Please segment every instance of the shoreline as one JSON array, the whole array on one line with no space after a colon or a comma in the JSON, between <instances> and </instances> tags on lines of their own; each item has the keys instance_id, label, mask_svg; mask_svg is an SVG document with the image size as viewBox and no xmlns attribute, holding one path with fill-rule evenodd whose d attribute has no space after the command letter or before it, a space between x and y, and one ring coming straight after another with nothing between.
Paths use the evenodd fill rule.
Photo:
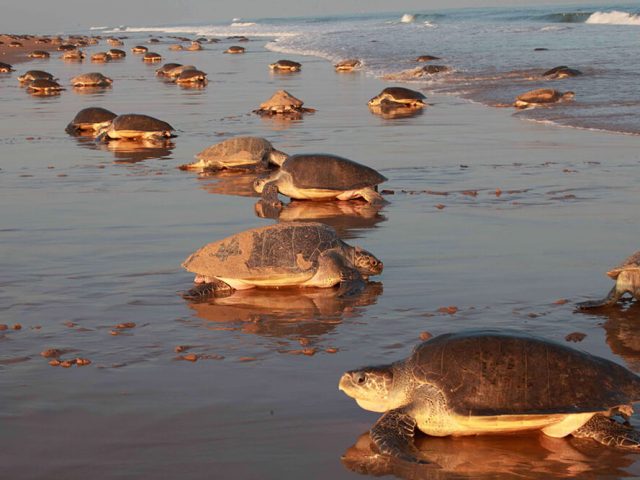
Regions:
<instances>
[{"instance_id":1,"label":"shoreline","mask_svg":"<svg viewBox=\"0 0 640 480\"><path fill-rule=\"evenodd\" d=\"M40 44L36 43L36 38L40 36L35 34L11 35L5 34L0 34L0 41L5 42L0 45L0 61L12 65L25 63L33 60L27 55L35 50L48 51L53 57L53 52L57 52L57 46L50 43L44 44ZM16 40L23 44L21 47L10 47L8 43L14 40ZM52 37L46 36L42 36L50 39Z\"/></svg>"}]
</instances>

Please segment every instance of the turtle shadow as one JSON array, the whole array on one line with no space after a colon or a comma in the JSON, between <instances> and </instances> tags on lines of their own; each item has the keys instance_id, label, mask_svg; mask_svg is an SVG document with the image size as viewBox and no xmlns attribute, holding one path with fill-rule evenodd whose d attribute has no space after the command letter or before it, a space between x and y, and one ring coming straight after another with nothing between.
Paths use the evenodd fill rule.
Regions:
<instances>
[{"instance_id":1,"label":"turtle shadow","mask_svg":"<svg viewBox=\"0 0 640 480\"><path fill-rule=\"evenodd\" d=\"M615 478L632 476L624 470L635 462L636 455L627 451L603 447L590 440L554 438L539 434L497 435L458 437L430 437L420 433L416 436L416 445L422 454L431 463L417 464L376 453L368 432L358 437L354 445L348 448L341 458L342 464L351 472L379 477L389 475L405 479L493 479L552 478Z\"/></svg>"}]
</instances>

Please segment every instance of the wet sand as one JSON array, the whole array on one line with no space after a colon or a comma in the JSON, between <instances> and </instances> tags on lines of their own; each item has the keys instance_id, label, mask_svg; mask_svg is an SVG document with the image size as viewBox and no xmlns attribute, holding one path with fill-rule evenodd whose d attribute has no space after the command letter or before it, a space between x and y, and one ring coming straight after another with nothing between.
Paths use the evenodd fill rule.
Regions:
<instances>
[{"instance_id":1,"label":"wet sand","mask_svg":"<svg viewBox=\"0 0 640 480\"><path fill-rule=\"evenodd\" d=\"M612 284L603 272L637 249L639 175L636 137L559 128L521 121L505 109L494 110L450 97L429 97L430 107L410 118L386 119L370 114L365 103L387 84L358 73L337 75L326 61L310 57L287 56L304 64L300 74L270 74L267 65L283 56L263 49L264 40L247 42L245 55L223 55L231 41L208 45L200 52L168 52L169 39L152 47L168 60L194 64L209 74L210 83L204 89L184 89L154 78L155 65L146 65L128 49L144 39L126 40L127 59L106 64L68 63L53 58L21 64L16 73L0 76L4 115L0 117L2 223L0 233L0 303L5 331L0 331L0 452L5 476L16 478L358 478L354 470L387 472L410 478L512 478L524 472L541 478L579 476L614 478L640 475L638 456L578 442L537 437L452 439L421 443L441 469L415 473L394 465L345 467L340 458L379 417L362 409L336 389L341 372L365 364L386 363L406 356L424 331L436 334L472 328L513 328L564 342L566 335L578 331L588 336L575 346L639 370L638 305L623 311L593 314L573 313L573 302L604 295ZM377 167L390 180L381 187L395 192L380 212L360 206L289 206L282 218L320 218L337 226L349 243L362 245L384 261L386 271L359 296L344 302L329 291L262 292L199 304L187 302L177 293L191 287L192 275L179 268L186 256L205 243L273 220L256 217L245 179L202 177L176 169L205 147L231 135L263 135L285 152L329 152ZM67 136L63 129L79 109L95 105L121 113L146 113L170 122L180 135L161 150L97 144ZM282 87L318 111L294 122L260 117L249 112ZM56 97L32 97L20 87L15 77L30 67L51 71L68 89ZM68 86L71 76L97 70L114 79L112 88L82 93ZM51 348L65 350L64 358L90 358L91 366L50 367L39 352ZM189 352L201 356L196 363L177 358ZM123 322L135 322L135 328L115 328ZM109 49L104 43L86 52ZM501 461L478 461L494 455ZM175 346L190 347L176 354Z\"/></svg>"}]
</instances>

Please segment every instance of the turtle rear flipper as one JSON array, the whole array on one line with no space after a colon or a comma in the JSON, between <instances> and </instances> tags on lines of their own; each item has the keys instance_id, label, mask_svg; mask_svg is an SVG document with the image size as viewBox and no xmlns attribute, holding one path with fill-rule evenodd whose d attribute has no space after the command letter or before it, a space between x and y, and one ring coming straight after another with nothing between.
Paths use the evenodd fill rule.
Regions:
<instances>
[{"instance_id":1,"label":"turtle rear flipper","mask_svg":"<svg viewBox=\"0 0 640 480\"><path fill-rule=\"evenodd\" d=\"M640 450L640 433L631 427L621 424L613 419L600 414L596 414L584 425L571 434L578 438L591 438L603 445Z\"/></svg>"},{"instance_id":2,"label":"turtle rear flipper","mask_svg":"<svg viewBox=\"0 0 640 480\"><path fill-rule=\"evenodd\" d=\"M577 306L580 309L588 309L606 307L614 305L618 301L622 295L618 290L615 285L610 291L604 299L598 300L587 301L578 303Z\"/></svg>"},{"instance_id":3,"label":"turtle rear flipper","mask_svg":"<svg viewBox=\"0 0 640 480\"><path fill-rule=\"evenodd\" d=\"M182 297L187 300L202 300L211 296L220 297L225 297L231 295L234 291L234 289L226 283L219 280L212 282L202 283L197 285L188 291L183 293Z\"/></svg>"},{"instance_id":4,"label":"turtle rear flipper","mask_svg":"<svg viewBox=\"0 0 640 480\"><path fill-rule=\"evenodd\" d=\"M415 429L417 424L416 420L402 409L397 409L386 412L376 423L370 432L370 436L379 453L395 457L409 462L425 464L430 463L421 458L419 450L415 447L414 442Z\"/></svg>"}]
</instances>

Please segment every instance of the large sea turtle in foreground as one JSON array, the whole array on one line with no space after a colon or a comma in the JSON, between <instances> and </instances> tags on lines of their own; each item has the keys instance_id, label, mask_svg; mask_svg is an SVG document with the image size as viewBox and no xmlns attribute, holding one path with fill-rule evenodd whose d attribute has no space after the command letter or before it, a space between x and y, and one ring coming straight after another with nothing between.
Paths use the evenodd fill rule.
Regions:
<instances>
[{"instance_id":1,"label":"large sea turtle in foreground","mask_svg":"<svg viewBox=\"0 0 640 480\"><path fill-rule=\"evenodd\" d=\"M288 155L275 149L271 143L265 139L258 137L241 136L228 139L207 148L195 155L197 162L181 166L181 170L193 170L197 169L206 170L237 169L255 169L266 168L271 164L279 166L287 159Z\"/></svg>"},{"instance_id":2,"label":"large sea turtle in foreground","mask_svg":"<svg viewBox=\"0 0 640 480\"><path fill-rule=\"evenodd\" d=\"M370 435L379 452L411 461L421 461L420 453L414 445L415 428L430 436L457 436L538 431L552 437L564 437L570 435L581 438L591 438L605 445L638 449L640 445L640 434L633 429L610 418L617 414L626 419L632 412L632 403L640 400L640 377L614 362L578 351L557 343L519 333L486 330L440 335L419 345L407 359L389 365L369 367L347 372L340 378L339 389L356 400L363 409L384 413L371 430Z\"/></svg>"},{"instance_id":3,"label":"large sea turtle in foreground","mask_svg":"<svg viewBox=\"0 0 640 480\"><path fill-rule=\"evenodd\" d=\"M77 135L83 132L96 132L109 126L114 118L117 118L116 114L106 109L99 107L89 107L79 111L71 122L67 126L65 130L68 133L72 135Z\"/></svg>"},{"instance_id":4,"label":"large sea turtle in foreground","mask_svg":"<svg viewBox=\"0 0 640 480\"><path fill-rule=\"evenodd\" d=\"M387 180L384 176L371 168L348 159L334 155L324 154L300 154L291 156L282 164L281 168L269 176L260 177L254 182L254 187L257 192L262 194L263 202L276 206L281 205L277 197L278 192L294 199L303 200L348 200L361 197L370 203L379 203L383 202L382 196L376 191L377 185Z\"/></svg>"},{"instance_id":5,"label":"large sea turtle in foreground","mask_svg":"<svg viewBox=\"0 0 640 480\"><path fill-rule=\"evenodd\" d=\"M536 89L517 96L513 106L519 109L544 105L546 105L572 99L575 95L574 92L569 91L564 93L558 91L554 89Z\"/></svg>"},{"instance_id":6,"label":"large sea turtle in foreground","mask_svg":"<svg viewBox=\"0 0 640 480\"><path fill-rule=\"evenodd\" d=\"M227 294L233 291L261 287L316 287L327 288L340 284L341 293L350 293L363 286L363 279L381 273L383 265L375 256L359 247L353 247L340 240L334 229L324 224L312 222L294 222L277 224L245 231L206 245L188 257L181 266L197 275L193 281L198 285L184 296L190 298L213 294Z\"/></svg>"},{"instance_id":7,"label":"large sea turtle in foreground","mask_svg":"<svg viewBox=\"0 0 640 480\"><path fill-rule=\"evenodd\" d=\"M114 81L110 78L105 76L101 73L97 72L89 72L74 77L70 80L71 84L75 87L103 87L110 86Z\"/></svg>"},{"instance_id":8,"label":"large sea turtle in foreground","mask_svg":"<svg viewBox=\"0 0 640 480\"><path fill-rule=\"evenodd\" d=\"M579 309L586 309L611 306L618 302L621 297L627 293L640 302L640 251L637 251L613 269L607 272L608 276L617 282L604 299L578 303Z\"/></svg>"},{"instance_id":9,"label":"large sea turtle in foreground","mask_svg":"<svg viewBox=\"0 0 640 480\"><path fill-rule=\"evenodd\" d=\"M97 141L108 141L112 139L130 139L153 140L160 140L173 137L173 127L168 123L150 116L138 114L125 114L116 116L109 125L101 130L97 137Z\"/></svg>"}]
</instances>

